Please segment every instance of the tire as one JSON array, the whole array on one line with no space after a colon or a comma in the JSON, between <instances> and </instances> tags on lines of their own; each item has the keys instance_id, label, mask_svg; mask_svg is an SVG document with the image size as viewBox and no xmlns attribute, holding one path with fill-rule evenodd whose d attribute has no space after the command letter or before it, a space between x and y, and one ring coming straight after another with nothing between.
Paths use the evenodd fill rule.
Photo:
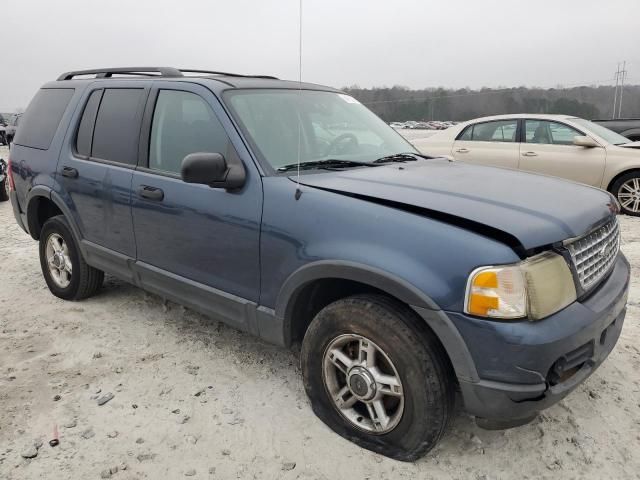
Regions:
<instances>
[{"instance_id":1,"label":"tire","mask_svg":"<svg viewBox=\"0 0 640 480\"><path fill-rule=\"evenodd\" d=\"M621 176L615 181L611 187L611 192L616 198L620 204L622 213L633 216L640 216L640 171L632 171Z\"/></svg>"},{"instance_id":2,"label":"tire","mask_svg":"<svg viewBox=\"0 0 640 480\"><path fill-rule=\"evenodd\" d=\"M336 433L362 447L397 460L413 461L421 457L436 445L447 429L455 405L455 381L447 356L439 342L427 328L420 328L420 321L409 307L381 295L358 295L333 302L319 312L309 326L302 343L301 360L305 388L315 414ZM361 351L377 350L374 356L378 371L395 378L396 372L400 380L400 387L392 387L402 392L402 400L398 400L392 395L381 393L378 376L363 374L359 380L352 375L358 365L345 368L346 374L340 368L334 377L332 371L335 360L329 360L335 350L334 346L350 340L353 336L359 343ZM350 410L340 410L333 398L342 398L343 406L350 405L357 393L365 396L374 394L372 402L381 394L388 421L386 429L382 420L370 421L374 416L364 401L357 401ZM364 393L361 378L375 381L368 388L375 391ZM357 343L347 344L341 352L349 352ZM346 394L334 395L338 389ZM354 388L347 386L347 377ZM398 416L400 403L403 408Z\"/></svg>"},{"instance_id":3,"label":"tire","mask_svg":"<svg viewBox=\"0 0 640 480\"><path fill-rule=\"evenodd\" d=\"M0 202L7 201L9 200L9 181L7 177L5 177L5 179L1 182L0 183Z\"/></svg>"},{"instance_id":4,"label":"tire","mask_svg":"<svg viewBox=\"0 0 640 480\"><path fill-rule=\"evenodd\" d=\"M63 214L48 219L43 226L40 235L40 248L39 246L41 268L46 282L50 290L55 296L67 300L80 300L94 295L102 285L105 273L88 265L83 258L67 221ZM49 240L58 245L58 252L64 252L64 262L59 261L60 257L56 257L57 267L49 268L49 261L52 256L49 247ZM63 268L62 263L68 267L69 263L71 268ZM55 271L63 271L56 276Z\"/></svg>"}]
</instances>

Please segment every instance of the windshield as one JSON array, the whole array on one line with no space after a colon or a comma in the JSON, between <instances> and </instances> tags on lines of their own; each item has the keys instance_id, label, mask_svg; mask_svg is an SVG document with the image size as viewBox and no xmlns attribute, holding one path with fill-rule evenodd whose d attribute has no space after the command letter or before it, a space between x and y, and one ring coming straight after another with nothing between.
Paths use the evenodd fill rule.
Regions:
<instances>
[{"instance_id":1,"label":"windshield","mask_svg":"<svg viewBox=\"0 0 640 480\"><path fill-rule=\"evenodd\" d=\"M631 142L629 139L603 126L587 120L580 118L575 118L571 120L577 124L584 127L589 130L603 139L607 142L615 145L619 145Z\"/></svg>"},{"instance_id":2,"label":"windshield","mask_svg":"<svg viewBox=\"0 0 640 480\"><path fill-rule=\"evenodd\" d=\"M235 116L252 142L254 149L275 169L297 163L299 150L301 163L332 159L353 162L370 163L381 157L407 152L417 152L412 146L383 121L352 97L334 92L303 90L261 90L236 90L228 93L227 100Z\"/></svg>"}]
</instances>

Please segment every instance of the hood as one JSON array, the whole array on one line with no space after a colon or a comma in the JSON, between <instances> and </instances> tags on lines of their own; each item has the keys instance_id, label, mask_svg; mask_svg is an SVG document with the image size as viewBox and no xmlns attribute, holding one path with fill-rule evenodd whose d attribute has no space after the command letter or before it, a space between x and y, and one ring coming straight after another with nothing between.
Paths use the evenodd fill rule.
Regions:
<instances>
[{"instance_id":1,"label":"hood","mask_svg":"<svg viewBox=\"0 0 640 480\"><path fill-rule=\"evenodd\" d=\"M300 178L301 184L403 209L465 227L496 237L515 247L513 240L526 250L549 245L566 239L583 235L611 216L617 207L611 195L601 190L552 177L493 167L479 166L461 162L451 162L444 159L434 159L368 168L361 168L329 173L308 174Z\"/></svg>"},{"instance_id":2,"label":"hood","mask_svg":"<svg viewBox=\"0 0 640 480\"><path fill-rule=\"evenodd\" d=\"M634 141L636 142L631 142L619 145L618 145L619 147L628 148L633 148L640 149L640 141Z\"/></svg>"}]
</instances>

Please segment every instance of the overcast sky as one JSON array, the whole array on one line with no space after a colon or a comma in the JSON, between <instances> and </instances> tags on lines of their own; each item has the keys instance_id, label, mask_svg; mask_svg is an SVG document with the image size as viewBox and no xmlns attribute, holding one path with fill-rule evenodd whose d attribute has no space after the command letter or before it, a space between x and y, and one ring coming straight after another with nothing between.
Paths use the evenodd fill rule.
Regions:
<instances>
[{"instance_id":1,"label":"overcast sky","mask_svg":"<svg viewBox=\"0 0 640 480\"><path fill-rule=\"evenodd\" d=\"M340 87L356 84L363 87L403 85L415 88L435 86L453 87L542 86L589 84L613 78L618 60L628 60L629 83L640 83L640 0L537 0L533 1L483 0L303 0L303 80ZM0 60L0 108L24 107L40 85L67 70L109 66L138 66L161 65L274 75L293 80L298 77L298 0L114 0L97 2L92 0L8 0L3 3L0 24L4 46Z\"/></svg>"}]
</instances>

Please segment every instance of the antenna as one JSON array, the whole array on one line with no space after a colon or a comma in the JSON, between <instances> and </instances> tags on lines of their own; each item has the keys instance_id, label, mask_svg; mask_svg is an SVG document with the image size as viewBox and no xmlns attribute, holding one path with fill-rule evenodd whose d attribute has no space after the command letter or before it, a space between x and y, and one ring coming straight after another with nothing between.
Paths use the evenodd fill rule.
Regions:
<instances>
[{"instance_id":1,"label":"antenna","mask_svg":"<svg viewBox=\"0 0 640 480\"><path fill-rule=\"evenodd\" d=\"M299 0L299 45L298 84L299 88L298 93L299 100L298 123L298 139L297 162L297 174L295 198L297 200L299 199L302 193L300 189L300 170L301 150L302 120L300 117L300 110L302 106L302 0Z\"/></svg>"}]
</instances>

